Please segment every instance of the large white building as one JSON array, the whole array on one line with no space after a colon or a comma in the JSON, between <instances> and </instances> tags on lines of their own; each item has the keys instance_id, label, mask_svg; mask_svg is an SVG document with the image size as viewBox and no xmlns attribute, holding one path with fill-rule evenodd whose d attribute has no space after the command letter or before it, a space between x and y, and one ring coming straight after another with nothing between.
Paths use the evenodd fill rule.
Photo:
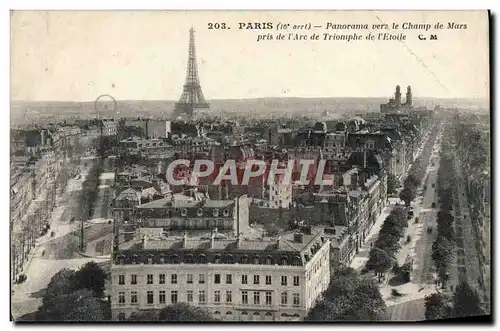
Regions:
<instances>
[{"instance_id":1,"label":"large white building","mask_svg":"<svg viewBox=\"0 0 500 331\"><path fill-rule=\"evenodd\" d=\"M309 227L302 232L289 233L277 238L246 239L243 235L230 239L218 239L216 232L207 237L154 237L151 229L137 228L135 239L121 244L119 250L113 254L111 273L111 299L112 315L114 320L124 320L134 312L159 309L176 302L184 302L207 309L217 318L224 321L293 321L302 319L328 286L330 278L329 258L330 244L323 232Z\"/></svg>"}]
</instances>

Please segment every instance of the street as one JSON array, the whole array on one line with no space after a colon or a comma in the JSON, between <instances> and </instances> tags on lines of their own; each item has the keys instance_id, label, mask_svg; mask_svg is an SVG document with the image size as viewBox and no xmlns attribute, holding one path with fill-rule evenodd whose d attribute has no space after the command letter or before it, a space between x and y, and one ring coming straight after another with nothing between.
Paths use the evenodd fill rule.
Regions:
<instances>
[{"instance_id":1,"label":"street","mask_svg":"<svg viewBox=\"0 0 500 331\"><path fill-rule=\"evenodd\" d=\"M465 185L459 158L454 154L454 169L457 176L457 182L455 186L454 195L455 232L456 250L457 256L456 267L457 277L453 277L456 283L450 285L456 287L458 283L466 281L471 287L479 292L484 294L484 282L480 264L480 253L477 248L479 243L476 231L473 225L465 190Z\"/></svg>"},{"instance_id":2,"label":"street","mask_svg":"<svg viewBox=\"0 0 500 331\"><path fill-rule=\"evenodd\" d=\"M12 314L14 318L36 311L41 302L43 295L43 290L48 284L52 276L63 268L77 269L89 261L103 262L109 260L109 249L105 249L102 243L100 251L102 256L89 257L80 251L81 226L79 205L81 201L80 195L82 183L91 164L87 164L88 167L83 169L81 178L70 178L66 192L57 201L57 205L51 215L49 222L54 233L53 237L49 234L37 239L36 245L24 269L27 279L24 283L13 285L12 308ZM95 248L95 243L110 236L113 227L104 218L87 220L84 224L84 240L85 246L91 246L91 251L95 253L100 250ZM109 176L103 176L97 197L109 196ZM94 215L107 214L108 210L107 205L95 209Z\"/></svg>"},{"instance_id":3,"label":"street","mask_svg":"<svg viewBox=\"0 0 500 331\"><path fill-rule=\"evenodd\" d=\"M432 260L432 244L437 235L436 222L437 208L432 208L432 203L437 201L436 187L432 187L432 184L436 182L439 165L439 156L440 144L437 142L441 136L441 130L435 141L422 187L419 190L417 198L414 202L415 214L419 220L417 224L412 218L412 223L409 224L406 235L411 237L411 242L404 244L401 250L398 254L398 264L402 265L409 254L413 259L413 270L410 283L394 286L386 286L381 289L381 293L388 307L387 312L388 319L392 321L413 320L425 320L425 315L424 296L435 293L434 270L434 264ZM394 298L391 292L393 288L404 295L400 298ZM432 228L432 232L428 233L427 228Z\"/></svg>"},{"instance_id":4,"label":"street","mask_svg":"<svg viewBox=\"0 0 500 331\"><path fill-rule=\"evenodd\" d=\"M421 298L390 306L387 309L387 315L391 321L403 321L407 322L414 321L421 321L425 319L425 298Z\"/></svg>"}]
</instances>

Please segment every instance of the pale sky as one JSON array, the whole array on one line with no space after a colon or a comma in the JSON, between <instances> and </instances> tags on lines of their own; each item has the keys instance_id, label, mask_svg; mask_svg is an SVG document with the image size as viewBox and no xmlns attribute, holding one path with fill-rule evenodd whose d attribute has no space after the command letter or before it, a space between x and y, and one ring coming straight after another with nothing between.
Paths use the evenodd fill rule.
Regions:
<instances>
[{"instance_id":1,"label":"pale sky","mask_svg":"<svg viewBox=\"0 0 500 331\"><path fill-rule=\"evenodd\" d=\"M403 96L407 85L411 85L414 97L466 97L489 98L489 43L487 11L305 11L301 12L285 11L199 11L195 12L129 11L66 11L52 12L16 11L11 16L11 99L18 101L90 101L102 94L109 94L120 100L176 100L180 97L186 73L189 33L191 25L196 29L196 49L201 87L207 100L268 97L391 97L396 84L401 85ZM408 36L404 43L393 41L278 41L256 42L259 34L277 34L277 30L238 30L238 22L264 22L302 24L322 25L314 32L336 34L358 33L364 36L369 30L324 30L326 23L345 24L377 24L381 21L390 24L395 23L429 24L453 22L467 24L467 30L451 30L431 31L439 37L433 41L420 41L416 36L426 31L402 30ZM230 30L207 30L209 22L226 22ZM311 34L314 30L306 31L288 30L284 33L294 32Z\"/></svg>"}]
</instances>

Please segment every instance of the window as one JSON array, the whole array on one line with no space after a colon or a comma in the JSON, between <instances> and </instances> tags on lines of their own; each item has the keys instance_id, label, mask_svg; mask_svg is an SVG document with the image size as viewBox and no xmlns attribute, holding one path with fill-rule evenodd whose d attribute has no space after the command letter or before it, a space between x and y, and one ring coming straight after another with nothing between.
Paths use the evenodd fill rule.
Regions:
<instances>
[{"instance_id":1,"label":"window","mask_svg":"<svg viewBox=\"0 0 500 331\"><path fill-rule=\"evenodd\" d=\"M205 303L206 301L205 295L205 291L204 290L200 290L199 293L199 303Z\"/></svg>"},{"instance_id":2,"label":"window","mask_svg":"<svg viewBox=\"0 0 500 331\"><path fill-rule=\"evenodd\" d=\"M266 292L265 295L266 305L272 305L272 292Z\"/></svg>"},{"instance_id":3,"label":"window","mask_svg":"<svg viewBox=\"0 0 500 331\"><path fill-rule=\"evenodd\" d=\"M147 291L147 304L153 304L154 302L153 291Z\"/></svg>"},{"instance_id":4,"label":"window","mask_svg":"<svg viewBox=\"0 0 500 331\"><path fill-rule=\"evenodd\" d=\"M281 295L281 305L287 305L287 300L288 302L287 297L288 299L287 292L282 292Z\"/></svg>"},{"instance_id":5,"label":"window","mask_svg":"<svg viewBox=\"0 0 500 331\"><path fill-rule=\"evenodd\" d=\"M152 274L148 274L147 277L147 284L153 284L153 276Z\"/></svg>"},{"instance_id":6,"label":"window","mask_svg":"<svg viewBox=\"0 0 500 331\"><path fill-rule=\"evenodd\" d=\"M293 305L295 306L299 306L300 304L300 294L298 293L294 293L293 296Z\"/></svg>"},{"instance_id":7,"label":"window","mask_svg":"<svg viewBox=\"0 0 500 331\"><path fill-rule=\"evenodd\" d=\"M171 303L174 304L178 302L178 292L177 290L173 290L172 292L171 290Z\"/></svg>"},{"instance_id":8,"label":"window","mask_svg":"<svg viewBox=\"0 0 500 331\"><path fill-rule=\"evenodd\" d=\"M193 284L193 275L191 274L187 274L187 284Z\"/></svg>"},{"instance_id":9,"label":"window","mask_svg":"<svg viewBox=\"0 0 500 331\"><path fill-rule=\"evenodd\" d=\"M242 275L241 278L241 283L243 284L247 284L248 282L247 275Z\"/></svg>"},{"instance_id":10,"label":"window","mask_svg":"<svg viewBox=\"0 0 500 331\"><path fill-rule=\"evenodd\" d=\"M241 292L242 300L242 304L248 304L248 293L247 291L243 291Z\"/></svg>"},{"instance_id":11,"label":"window","mask_svg":"<svg viewBox=\"0 0 500 331\"><path fill-rule=\"evenodd\" d=\"M119 304L125 304L125 292L119 292L118 301Z\"/></svg>"},{"instance_id":12,"label":"window","mask_svg":"<svg viewBox=\"0 0 500 331\"><path fill-rule=\"evenodd\" d=\"M125 283L125 276L123 275L119 275L118 280L118 284L120 285L124 285Z\"/></svg>"},{"instance_id":13,"label":"window","mask_svg":"<svg viewBox=\"0 0 500 331\"><path fill-rule=\"evenodd\" d=\"M286 286L287 284L287 276L281 276L281 285Z\"/></svg>"},{"instance_id":14,"label":"window","mask_svg":"<svg viewBox=\"0 0 500 331\"><path fill-rule=\"evenodd\" d=\"M272 277L270 275L266 275L266 285L271 285L272 283Z\"/></svg>"},{"instance_id":15,"label":"window","mask_svg":"<svg viewBox=\"0 0 500 331\"><path fill-rule=\"evenodd\" d=\"M124 313L120 313L119 315L118 313L118 320L121 321L125 321L126 317L125 319L125 315Z\"/></svg>"},{"instance_id":16,"label":"window","mask_svg":"<svg viewBox=\"0 0 500 331\"><path fill-rule=\"evenodd\" d=\"M137 275L131 275L131 284L133 285L137 284Z\"/></svg>"},{"instance_id":17,"label":"window","mask_svg":"<svg viewBox=\"0 0 500 331\"><path fill-rule=\"evenodd\" d=\"M137 293L136 291L132 291L131 294L131 304L137 304L138 302L138 298Z\"/></svg>"},{"instance_id":18,"label":"window","mask_svg":"<svg viewBox=\"0 0 500 331\"><path fill-rule=\"evenodd\" d=\"M232 291L226 291L226 303L231 303L232 301Z\"/></svg>"},{"instance_id":19,"label":"window","mask_svg":"<svg viewBox=\"0 0 500 331\"><path fill-rule=\"evenodd\" d=\"M259 284L259 275L254 275L254 282L252 283L256 284Z\"/></svg>"},{"instance_id":20,"label":"window","mask_svg":"<svg viewBox=\"0 0 500 331\"><path fill-rule=\"evenodd\" d=\"M288 261L287 257L282 257L281 260L281 264L284 265L288 265Z\"/></svg>"},{"instance_id":21,"label":"window","mask_svg":"<svg viewBox=\"0 0 500 331\"><path fill-rule=\"evenodd\" d=\"M165 274L160 274L159 277L159 284L165 284Z\"/></svg>"},{"instance_id":22,"label":"window","mask_svg":"<svg viewBox=\"0 0 500 331\"><path fill-rule=\"evenodd\" d=\"M253 295L254 304L258 305L259 303L260 305L260 292L255 291L254 290Z\"/></svg>"},{"instance_id":23,"label":"window","mask_svg":"<svg viewBox=\"0 0 500 331\"><path fill-rule=\"evenodd\" d=\"M215 274L214 277L214 283L216 284L220 284L221 280L220 274Z\"/></svg>"},{"instance_id":24,"label":"window","mask_svg":"<svg viewBox=\"0 0 500 331\"><path fill-rule=\"evenodd\" d=\"M177 284L177 274L172 274L171 277L171 284Z\"/></svg>"},{"instance_id":25,"label":"window","mask_svg":"<svg viewBox=\"0 0 500 331\"><path fill-rule=\"evenodd\" d=\"M188 290L187 293L187 301L188 303L192 303L193 301L193 292L192 290Z\"/></svg>"},{"instance_id":26,"label":"window","mask_svg":"<svg viewBox=\"0 0 500 331\"><path fill-rule=\"evenodd\" d=\"M206 275L202 274L199 274L199 284L204 284L205 282L205 278L204 276Z\"/></svg>"},{"instance_id":27,"label":"window","mask_svg":"<svg viewBox=\"0 0 500 331\"><path fill-rule=\"evenodd\" d=\"M300 283L299 280L300 279L299 276L294 276L293 279L293 285L295 286L299 286Z\"/></svg>"},{"instance_id":28,"label":"window","mask_svg":"<svg viewBox=\"0 0 500 331\"><path fill-rule=\"evenodd\" d=\"M219 303L220 303L220 291L214 291L214 302Z\"/></svg>"},{"instance_id":29,"label":"window","mask_svg":"<svg viewBox=\"0 0 500 331\"><path fill-rule=\"evenodd\" d=\"M226 284L232 284L232 275L230 274L226 274Z\"/></svg>"},{"instance_id":30,"label":"window","mask_svg":"<svg viewBox=\"0 0 500 331\"><path fill-rule=\"evenodd\" d=\"M272 265L272 261L273 262L271 257L269 256L267 256L265 260L265 264L268 265Z\"/></svg>"},{"instance_id":31,"label":"window","mask_svg":"<svg viewBox=\"0 0 500 331\"><path fill-rule=\"evenodd\" d=\"M160 291L159 294L159 303L161 304L165 304L166 302L166 292L164 291Z\"/></svg>"}]
</instances>

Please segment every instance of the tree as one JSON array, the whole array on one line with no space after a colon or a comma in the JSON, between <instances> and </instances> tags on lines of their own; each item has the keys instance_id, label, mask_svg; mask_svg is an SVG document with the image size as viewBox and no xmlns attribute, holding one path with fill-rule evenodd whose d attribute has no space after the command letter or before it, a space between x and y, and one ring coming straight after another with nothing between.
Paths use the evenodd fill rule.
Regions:
<instances>
[{"instance_id":1,"label":"tree","mask_svg":"<svg viewBox=\"0 0 500 331\"><path fill-rule=\"evenodd\" d=\"M140 322L147 322L158 321L159 310L147 310L145 311L132 312L127 321Z\"/></svg>"},{"instance_id":2,"label":"tree","mask_svg":"<svg viewBox=\"0 0 500 331\"><path fill-rule=\"evenodd\" d=\"M418 187L419 183L419 182L416 177L412 174L409 174L406 179L404 183L404 187L407 188L414 190L414 189ZM419 159L417 159L412 167L411 166L410 172L414 172L416 165L419 161Z\"/></svg>"},{"instance_id":3,"label":"tree","mask_svg":"<svg viewBox=\"0 0 500 331\"><path fill-rule=\"evenodd\" d=\"M376 283L371 279L365 278L352 269L347 269L339 270L336 274L332 276L328 289L324 294L324 299L318 302L309 312L305 319L307 321L369 321L380 320L384 317L386 307Z\"/></svg>"},{"instance_id":4,"label":"tree","mask_svg":"<svg viewBox=\"0 0 500 331\"><path fill-rule=\"evenodd\" d=\"M437 215L437 227L438 235L441 236L446 237L449 241L453 240L454 236L454 230L453 226L454 218L448 211L444 210L440 210Z\"/></svg>"},{"instance_id":5,"label":"tree","mask_svg":"<svg viewBox=\"0 0 500 331\"><path fill-rule=\"evenodd\" d=\"M376 247L384 250L389 253L393 256L401 249L401 246L399 242L401 237L396 234L392 232L384 232L380 231L379 236L375 242L374 247Z\"/></svg>"},{"instance_id":6,"label":"tree","mask_svg":"<svg viewBox=\"0 0 500 331\"><path fill-rule=\"evenodd\" d=\"M39 308L36 315L36 321L104 321L105 311L104 306L102 301L94 296L92 292L88 290L80 290L73 292L53 297L49 300L44 300L44 303Z\"/></svg>"},{"instance_id":7,"label":"tree","mask_svg":"<svg viewBox=\"0 0 500 331\"><path fill-rule=\"evenodd\" d=\"M186 303L177 303L168 306L164 308L159 312L158 317L158 321L169 322L199 322L216 321L216 319L212 317L210 313L205 310L201 308L192 306Z\"/></svg>"},{"instance_id":8,"label":"tree","mask_svg":"<svg viewBox=\"0 0 500 331\"><path fill-rule=\"evenodd\" d=\"M42 300L43 304L47 303L54 299L56 299L60 296L71 293L77 289L75 276L76 272L72 270L66 268L62 269L53 275L48 285Z\"/></svg>"},{"instance_id":9,"label":"tree","mask_svg":"<svg viewBox=\"0 0 500 331\"><path fill-rule=\"evenodd\" d=\"M105 315L104 302L100 299L94 296L92 292L88 290L80 290L69 295L67 299L69 301L70 307L67 312L64 319L66 321L83 321L88 322L97 321L101 321L105 320Z\"/></svg>"},{"instance_id":10,"label":"tree","mask_svg":"<svg viewBox=\"0 0 500 331\"><path fill-rule=\"evenodd\" d=\"M413 201L416 197L416 195L413 188L405 187L400 193L400 194L399 198L403 201L404 201L406 206L410 206L411 201Z\"/></svg>"},{"instance_id":11,"label":"tree","mask_svg":"<svg viewBox=\"0 0 500 331\"><path fill-rule=\"evenodd\" d=\"M397 207L392 210L390 215L392 215L398 219L401 224L405 227L409 226L408 225L407 212L404 207Z\"/></svg>"},{"instance_id":12,"label":"tree","mask_svg":"<svg viewBox=\"0 0 500 331\"><path fill-rule=\"evenodd\" d=\"M456 317L465 317L483 315L484 313L481 308L481 304L480 299L476 291L471 288L468 283L464 282L458 285L453 296L453 315Z\"/></svg>"},{"instance_id":13,"label":"tree","mask_svg":"<svg viewBox=\"0 0 500 331\"><path fill-rule=\"evenodd\" d=\"M402 221L392 214L391 214L386 217L386 218L381 228L380 232L385 233L391 233L395 235L399 238L401 238L404 234L406 226L406 223Z\"/></svg>"},{"instance_id":14,"label":"tree","mask_svg":"<svg viewBox=\"0 0 500 331\"><path fill-rule=\"evenodd\" d=\"M446 274L448 270L449 266L453 261L454 257L454 244L447 239L447 238L442 236L438 236L438 237L432 246L432 254L431 256L436 266L436 269L441 280L444 281L446 278Z\"/></svg>"},{"instance_id":15,"label":"tree","mask_svg":"<svg viewBox=\"0 0 500 331\"><path fill-rule=\"evenodd\" d=\"M393 258L385 250L375 247L371 249L369 255L369 259L366 264L366 266L369 270L373 270L377 273L379 277L379 282L381 277L381 276L391 268L393 264Z\"/></svg>"},{"instance_id":16,"label":"tree","mask_svg":"<svg viewBox=\"0 0 500 331\"><path fill-rule=\"evenodd\" d=\"M387 195L391 195L397 192L397 188L399 187L400 183L400 182L396 176L392 174L389 174L387 178Z\"/></svg>"},{"instance_id":17,"label":"tree","mask_svg":"<svg viewBox=\"0 0 500 331\"><path fill-rule=\"evenodd\" d=\"M102 298L104 293L105 287L105 281L107 276L104 270L94 261L90 261L84 265L76 272L75 276L76 284L78 289L87 289L93 292L97 298Z\"/></svg>"},{"instance_id":18,"label":"tree","mask_svg":"<svg viewBox=\"0 0 500 331\"><path fill-rule=\"evenodd\" d=\"M434 293L425 297L425 318L428 320L432 320L445 319L451 317L451 311L450 298L440 293Z\"/></svg>"}]
</instances>

